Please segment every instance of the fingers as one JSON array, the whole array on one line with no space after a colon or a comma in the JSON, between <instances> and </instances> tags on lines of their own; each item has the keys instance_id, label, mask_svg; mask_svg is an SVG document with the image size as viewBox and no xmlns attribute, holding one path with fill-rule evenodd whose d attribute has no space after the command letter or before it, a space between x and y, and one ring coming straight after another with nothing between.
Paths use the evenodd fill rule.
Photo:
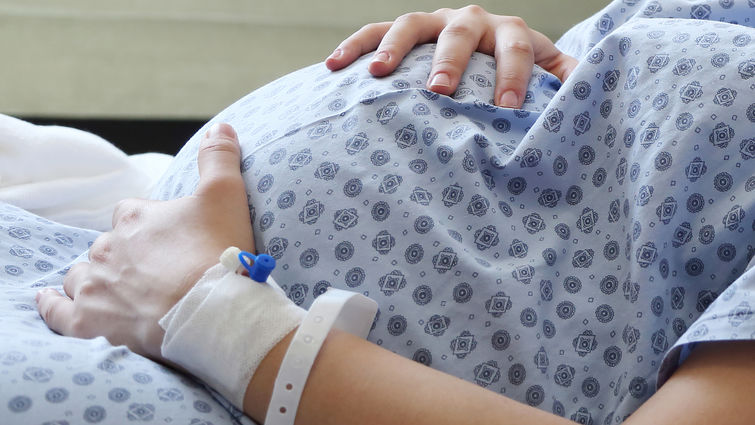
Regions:
<instances>
[{"instance_id":1,"label":"fingers","mask_svg":"<svg viewBox=\"0 0 755 425\"><path fill-rule=\"evenodd\" d=\"M577 59L563 53L544 35L534 30L530 30L531 37L533 44L535 55L535 63L561 80L562 82L566 80L578 63Z\"/></svg>"},{"instance_id":2,"label":"fingers","mask_svg":"<svg viewBox=\"0 0 755 425\"><path fill-rule=\"evenodd\" d=\"M200 144L198 155L198 164L200 180L196 193L198 196L211 195L215 192L225 192L224 188L233 191L244 191L244 186L240 170L240 148L235 130L227 123L215 123L205 135Z\"/></svg>"},{"instance_id":3,"label":"fingers","mask_svg":"<svg viewBox=\"0 0 755 425\"><path fill-rule=\"evenodd\" d=\"M562 57L559 66L551 71L553 73L563 82L568 78L577 66L579 62L576 58L562 53L561 55Z\"/></svg>"},{"instance_id":4,"label":"fingers","mask_svg":"<svg viewBox=\"0 0 755 425\"><path fill-rule=\"evenodd\" d=\"M63 281L63 289L66 295L74 300L79 293L81 285L83 284L91 266L89 263L81 262L73 265L66 274Z\"/></svg>"},{"instance_id":5,"label":"fingers","mask_svg":"<svg viewBox=\"0 0 755 425\"><path fill-rule=\"evenodd\" d=\"M521 18L493 15L478 6L468 6L458 10L442 9L432 13L411 13L401 16L396 21L367 25L345 40L327 60L326 65L332 70L339 69L351 63L361 55L378 48L368 69L374 76L383 76L393 72L406 55L415 45L437 40L437 46L426 88L437 93L451 95L456 89L474 51L495 55L497 66L494 100L496 105L512 108L520 108L523 104L533 65L537 64L564 81L578 64L576 59L560 52L548 38L539 32L531 30Z\"/></svg>"},{"instance_id":6,"label":"fingers","mask_svg":"<svg viewBox=\"0 0 755 425\"><path fill-rule=\"evenodd\" d=\"M36 299L39 313L50 329L60 334L67 335L72 335L71 329L74 315L74 308L72 300L64 296L54 289L49 288L37 292Z\"/></svg>"},{"instance_id":7,"label":"fingers","mask_svg":"<svg viewBox=\"0 0 755 425\"><path fill-rule=\"evenodd\" d=\"M245 186L240 169L240 148L235 131L229 124L214 124L203 140L199 148L198 159L200 181L195 195L201 202L195 206L194 217L202 217L206 225L214 226L217 236L223 235L223 229L233 233L216 239L225 243L233 241L236 246L253 248L253 241L251 225L249 218L249 208ZM235 223L229 227L228 223Z\"/></svg>"},{"instance_id":8,"label":"fingers","mask_svg":"<svg viewBox=\"0 0 755 425\"><path fill-rule=\"evenodd\" d=\"M407 54L415 45L425 43L436 39L444 24L444 20L440 15L418 12L401 15L384 35L368 68L369 72L376 76L384 76L393 72Z\"/></svg>"},{"instance_id":9,"label":"fingers","mask_svg":"<svg viewBox=\"0 0 755 425\"><path fill-rule=\"evenodd\" d=\"M498 106L513 108L520 108L523 103L527 87L535 60L535 50L530 40L530 30L520 18L509 18L501 26L500 24L495 34L496 84L494 99Z\"/></svg>"},{"instance_id":10,"label":"fingers","mask_svg":"<svg viewBox=\"0 0 755 425\"><path fill-rule=\"evenodd\" d=\"M471 11L460 16L446 25L439 35L431 72L427 84L428 89L440 94L449 95L455 91L472 54L479 47L484 31L484 24L479 21L485 19L482 9L464 8Z\"/></svg>"},{"instance_id":11,"label":"fingers","mask_svg":"<svg viewBox=\"0 0 755 425\"><path fill-rule=\"evenodd\" d=\"M102 263L106 263L111 252L112 248L112 234L108 232L104 232L98 236L88 250L88 258L90 262Z\"/></svg>"},{"instance_id":12,"label":"fingers","mask_svg":"<svg viewBox=\"0 0 755 425\"><path fill-rule=\"evenodd\" d=\"M391 28L392 22L380 22L366 25L343 41L325 61L326 67L333 71L343 68L352 63L362 55L375 50L388 30Z\"/></svg>"}]
</instances>

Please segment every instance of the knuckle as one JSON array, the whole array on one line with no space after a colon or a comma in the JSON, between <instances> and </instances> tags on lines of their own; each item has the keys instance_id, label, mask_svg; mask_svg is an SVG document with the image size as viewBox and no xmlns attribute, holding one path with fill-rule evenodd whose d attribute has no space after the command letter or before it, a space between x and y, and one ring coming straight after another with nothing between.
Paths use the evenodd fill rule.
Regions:
<instances>
[{"instance_id":1,"label":"knuckle","mask_svg":"<svg viewBox=\"0 0 755 425\"><path fill-rule=\"evenodd\" d=\"M85 267L86 267L86 263L75 263L68 271L64 277L63 282L63 288L66 293L70 294L76 281L80 279L80 275Z\"/></svg>"},{"instance_id":2,"label":"knuckle","mask_svg":"<svg viewBox=\"0 0 755 425\"><path fill-rule=\"evenodd\" d=\"M475 4L472 4L460 9L466 13L476 17L480 17L487 14L488 13L484 8L480 6Z\"/></svg>"},{"instance_id":3,"label":"knuckle","mask_svg":"<svg viewBox=\"0 0 755 425\"><path fill-rule=\"evenodd\" d=\"M512 26L522 28L528 28L528 27L524 19L518 16L503 16L502 18L501 16L502 23L508 26Z\"/></svg>"},{"instance_id":4,"label":"knuckle","mask_svg":"<svg viewBox=\"0 0 755 425\"><path fill-rule=\"evenodd\" d=\"M245 191L244 181L236 176L224 176L218 176L206 182L207 193L223 198L227 195L239 193Z\"/></svg>"},{"instance_id":5,"label":"knuckle","mask_svg":"<svg viewBox=\"0 0 755 425\"><path fill-rule=\"evenodd\" d=\"M102 234L97 238L89 249L89 255L90 261L103 263L107 261L110 255L112 248L112 240L110 236L111 234L106 232Z\"/></svg>"},{"instance_id":6,"label":"knuckle","mask_svg":"<svg viewBox=\"0 0 755 425\"><path fill-rule=\"evenodd\" d=\"M519 74L512 72L507 73L502 73L500 77L501 82L500 87L501 93L507 89L512 89L518 92L523 92L526 87L529 80L529 74L525 77Z\"/></svg>"},{"instance_id":7,"label":"knuckle","mask_svg":"<svg viewBox=\"0 0 755 425\"><path fill-rule=\"evenodd\" d=\"M81 314L75 313L71 319L68 325L68 329L72 336L76 337L83 338L87 337L88 333L88 328L87 321Z\"/></svg>"},{"instance_id":8,"label":"knuckle","mask_svg":"<svg viewBox=\"0 0 755 425\"><path fill-rule=\"evenodd\" d=\"M358 30L356 34L371 34L382 30L386 23L382 22L378 23L370 23L363 26Z\"/></svg>"},{"instance_id":9,"label":"knuckle","mask_svg":"<svg viewBox=\"0 0 755 425\"><path fill-rule=\"evenodd\" d=\"M519 55L534 56L534 49L530 43L522 40L513 40L508 42L507 42L501 46L501 52L504 54L510 54Z\"/></svg>"},{"instance_id":10,"label":"knuckle","mask_svg":"<svg viewBox=\"0 0 755 425\"><path fill-rule=\"evenodd\" d=\"M452 73L460 73L463 69L463 65L459 58L451 56L447 56L443 55L445 56L440 56L435 59L435 64L434 69L441 71L446 71Z\"/></svg>"},{"instance_id":11,"label":"knuckle","mask_svg":"<svg viewBox=\"0 0 755 425\"><path fill-rule=\"evenodd\" d=\"M444 36L445 35L453 37L466 38L474 38L476 31L470 24L466 23L459 22L455 22L451 23L443 29Z\"/></svg>"},{"instance_id":12,"label":"knuckle","mask_svg":"<svg viewBox=\"0 0 755 425\"><path fill-rule=\"evenodd\" d=\"M379 25L376 23L369 23L364 25L356 32L371 32Z\"/></svg>"},{"instance_id":13,"label":"knuckle","mask_svg":"<svg viewBox=\"0 0 755 425\"><path fill-rule=\"evenodd\" d=\"M120 217L119 222L123 224L128 223L133 223L139 221L142 212L140 208L136 207L131 207L125 211Z\"/></svg>"},{"instance_id":14,"label":"knuckle","mask_svg":"<svg viewBox=\"0 0 755 425\"><path fill-rule=\"evenodd\" d=\"M76 300L81 303L81 297L86 298L94 296L101 292L105 285L101 282L97 280L87 280L80 285Z\"/></svg>"},{"instance_id":15,"label":"knuckle","mask_svg":"<svg viewBox=\"0 0 755 425\"><path fill-rule=\"evenodd\" d=\"M404 24L408 26L420 26L428 14L421 12L411 12L405 14L398 17L395 22L398 24Z\"/></svg>"},{"instance_id":16,"label":"knuckle","mask_svg":"<svg viewBox=\"0 0 755 425\"><path fill-rule=\"evenodd\" d=\"M142 215L143 209L139 202L135 199L125 199L117 202L114 212L114 228L116 224L122 224L137 222Z\"/></svg>"},{"instance_id":17,"label":"knuckle","mask_svg":"<svg viewBox=\"0 0 755 425\"><path fill-rule=\"evenodd\" d=\"M44 321L49 324L53 322L56 316L56 310L53 303L49 302L45 302L45 304L40 306L40 314Z\"/></svg>"},{"instance_id":18,"label":"knuckle","mask_svg":"<svg viewBox=\"0 0 755 425\"><path fill-rule=\"evenodd\" d=\"M440 15L446 15L451 13L455 11L454 10L450 8L441 8L434 11L433 14Z\"/></svg>"},{"instance_id":19,"label":"knuckle","mask_svg":"<svg viewBox=\"0 0 755 425\"><path fill-rule=\"evenodd\" d=\"M74 279L80 272L81 274L82 269L86 267L86 263L84 262L80 262L71 266L65 276L64 280L69 279Z\"/></svg>"},{"instance_id":20,"label":"knuckle","mask_svg":"<svg viewBox=\"0 0 755 425\"><path fill-rule=\"evenodd\" d=\"M131 198L127 198L125 199L119 200L116 204L114 208L114 215L118 214L121 211L127 207L127 206L132 200Z\"/></svg>"},{"instance_id":21,"label":"knuckle","mask_svg":"<svg viewBox=\"0 0 755 425\"><path fill-rule=\"evenodd\" d=\"M87 282L80 284L79 291L76 298L74 299L78 301L80 297L87 297L92 295L96 292L94 286L88 282Z\"/></svg>"},{"instance_id":22,"label":"knuckle","mask_svg":"<svg viewBox=\"0 0 755 425\"><path fill-rule=\"evenodd\" d=\"M222 137L216 137L218 138L205 139L199 148L199 153L204 153L227 152L237 154L240 152L238 146L235 141Z\"/></svg>"}]
</instances>

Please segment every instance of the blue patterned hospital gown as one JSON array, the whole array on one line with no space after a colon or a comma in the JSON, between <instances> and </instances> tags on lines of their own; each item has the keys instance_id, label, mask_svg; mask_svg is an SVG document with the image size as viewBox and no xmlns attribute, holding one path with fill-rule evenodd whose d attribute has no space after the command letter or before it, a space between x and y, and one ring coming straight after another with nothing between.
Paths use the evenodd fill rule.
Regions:
<instances>
[{"instance_id":1,"label":"blue patterned hospital gown","mask_svg":"<svg viewBox=\"0 0 755 425\"><path fill-rule=\"evenodd\" d=\"M277 258L276 279L293 301L305 308L329 287L358 291L376 300L381 307L368 340L396 353L520 401L585 424L618 424L648 399L698 341L754 339L755 271L745 271L753 253L755 159L755 0L685 1L616 1L565 35L558 45L581 61L565 84L540 69L534 70L522 111L491 106L496 63L488 56L475 53L457 91L451 98L424 90L434 46L417 47L390 78L375 79L366 74L366 58L334 74L319 64L288 75L244 97L214 118L235 125L243 147L243 167L257 246ZM34 285L60 285L61 275L38 273L40 260L56 271L70 258L48 259L46 249L61 249L57 234L67 237L76 230L59 230L6 206L0 219L6 276L21 311L31 305ZM41 372L7 365L41 351L52 358L40 369L68 376L51 353L75 342L41 331L42 323L23 311L25 338L45 344L0 348L1 398L11 417L53 408L51 419L67 419L46 386L31 383ZM191 194L198 180L196 162L198 136L188 142L160 183L155 198L168 199ZM75 423L89 406L98 406L117 422L133 416L126 403L100 396L90 403L68 408ZM150 363L123 353L107 364L130 370L99 384L110 392ZM182 417L152 389L151 398L133 403L150 406L153 418ZM184 400L193 397L217 411L223 408L174 385ZM79 382L68 378L59 388L72 398ZM31 236L41 232L50 240L41 245ZM81 230L79 240L90 241L95 234Z\"/></svg>"}]
</instances>

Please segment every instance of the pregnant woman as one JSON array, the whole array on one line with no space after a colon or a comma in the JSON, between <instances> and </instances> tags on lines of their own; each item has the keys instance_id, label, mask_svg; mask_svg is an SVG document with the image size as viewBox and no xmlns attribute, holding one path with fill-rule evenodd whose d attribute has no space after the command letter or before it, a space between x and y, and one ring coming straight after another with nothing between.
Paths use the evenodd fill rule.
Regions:
<instances>
[{"instance_id":1,"label":"pregnant woman","mask_svg":"<svg viewBox=\"0 0 755 425\"><path fill-rule=\"evenodd\" d=\"M366 342L344 332L332 332L318 355L297 412L297 423L499 423L506 424L587 423L747 423L754 410L748 399L755 389L752 305L753 206L755 139L753 22L755 10L748 2L616 1L566 34L556 47L516 19L497 17L475 8L409 15L393 23L368 26L343 43L326 63L300 70L249 94L218 115L183 148L155 191L156 201L124 200L114 214L114 231L99 235L89 251L89 261L74 265L63 280L64 295L50 288L37 294L39 312L54 331L78 337L106 336L110 342L162 361L163 330L157 323L197 282L228 245L271 254L279 263L273 275L292 304L306 309L330 287L358 292L375 300L380 308ZM244 412L257 421L263 421L278 368L291 338L290 332L271 347L239 397ZM214 338L235 338L241 323L218 322ZM378 47L376 55L356 57ZM437 40L437 45L412 45Z\"/></svg>"}]
</instances>

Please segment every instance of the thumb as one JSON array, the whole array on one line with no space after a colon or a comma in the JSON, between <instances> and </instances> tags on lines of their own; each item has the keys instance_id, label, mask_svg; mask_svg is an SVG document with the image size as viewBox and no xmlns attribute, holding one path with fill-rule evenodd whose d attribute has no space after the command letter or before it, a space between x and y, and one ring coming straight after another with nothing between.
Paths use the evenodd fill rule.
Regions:
<instances>
[{"instance_id":1,"label":"thumb","mask_svg":"<svg viewBox=\"0 0 755 425\"><path fill-rule=\"evenodd\" d=\"M198 155L198 164L200 180L195 194L202 196L210 194L218 189L237 188L243 191L243 182L240 171L240 148L235 130L227 123L215 123L206 133L200 143Z\"/></svg>"}]
</instances>

